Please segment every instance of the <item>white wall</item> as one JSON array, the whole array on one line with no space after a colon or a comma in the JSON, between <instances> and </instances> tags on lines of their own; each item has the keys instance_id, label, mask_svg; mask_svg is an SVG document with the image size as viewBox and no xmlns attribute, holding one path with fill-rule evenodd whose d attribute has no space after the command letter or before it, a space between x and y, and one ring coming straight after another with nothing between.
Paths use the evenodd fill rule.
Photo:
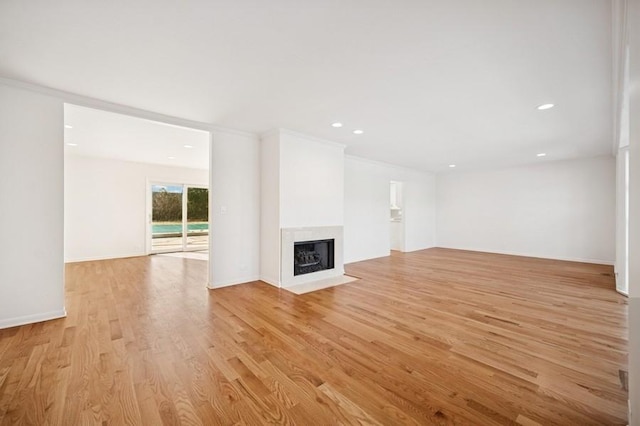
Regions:
<instances>
[{"instance_id":1,"label":"white wall","mask_svg":"<svg viewBox=\"0 0 640 426\"><path fill-rule=\"evenodd\" d=\"M344 146L336 144L320 142L281 130L280 139L280 228L299 227L332 226L343 226L344 204Z\"/></svg>"},{"instance_id":2,"label":"white wall","mask_svg":"<svg viewBox=\"0 0 640 426\"><path fill-rule=\"evenodd\" d=\"M184 183L208 186L209 175L207 170L192 169L77 156L70 153L73 148L67 148L65 159L65 261L69 262L145 255L147 251L147 209L148 193L147 182Z\"/></svg>"},{"instance_id":3,"label":"white wall","mask_svg":"<svg viewBox=\"0 0 640 426\"><path fill-rule=\"evenodd\" d=\"M209 285L215 288L259 279L260 237L260 157L259 142L256 136L214 131L211 153L212 158L210 187L212 203L211 212L211 235L212 247L210 255L210 266L214 282Z\"/></svg>"},{"instance_id":4,"label":"white wall","mask_svg":"<svg viewBox=\"0 0 640 426\"><path fill-rule=\"evenodd\" d=\"M45 320L64 316L63 253L63 105L59 99L23 90L0 85L0 193L2 197L0 205L0 328Z\"/></svg>"},{"instance_id":5,"label":"white wall","mask_svg":"<svg viewBox=\"0 0 640 426\"><path fill-rule=\"evenodd\" d=\"M399 180L403 181L403 218L405 235L404 238L404 251L408 252L432 247L436 245L436 180L435 175L404 169L406 170L394 170L392 180Z\"/></svg>"},{"instance_id":6,"label":"white wall","mask_svg":"<svg viewBox=\"0 0 640 426\"><path fill-rule=\"evenodd\" d=\"M281 271L281 228L304 227L343 226L344 178L344 146L330 142L317 139L283 129L275 129L263 135L260 142L261 182L260 279L273 285L280 286L282 282Z\"/></svg>"},{"instance_id":7,"label":"white wall","mask_svg":"<svg viewBox=\"0 0 640 426\"><path fill-rule=\"evenodd\" d=\"M485 172L465 173L454 173L438 175L437 186L437 246L519 255L612 264L615 256L615 162L613 157L594 158L552 162L530 166Z\"/></svg>"},{"instance_id":8,"label":"white wall","mask_svg":"<svg viewBox=\"0 0 640 426\"><path fill-rule=\"evenodd\" d=\"M260 142L261 203L260 208L260 279L275 286L279 286L280 280L280 256L281 250L280 227L280 144L278 132L272 132L263 136Z\"/></svg>"},{"instance_id":9,"label":"white wall","mask_svg":"<svg viewBox=\"0 0 640 426\"><path fill-rule=\"evenodd\" d=\"M390 180L388 168L375 163L357 159L349 156L345 160L345 175L344 250L344 261L347 263L390 255L389 222L390 218L389 205L389 188Z\"/></svg>"},{"instance_id":10,"label":"white wall","mask_svg":"<svg viewBox=\"0 0 640 426\"><path fill-rule=\"evenodd\" d=\"M628 295L628 198L627 194L628 186L628 149L624 148L617 150L616 163L616 249L615 270L616 288L618 292Z\"/></svg>"},{"instance_id":11,"label":"white wall","mask_svg":"<svg viewBox=\"0 0 640 426\"><path fill-rule=\"evenodd\" d=\"M628 32L627 38L630 50L629 83L629 168L630 173L629 226L629 326L629 371L630 425L640 425L640 0L631 0L627 3L629 7L626 28Z\"/></svg>"},{"instance_id":12,"label":"white wall","mask_svg":"<svg viewBox=\"0 0 640 426\"><path fill-rule=\"evenodd\" d=\"M389 186L391 180L402 182L403 194L403 216L405 252L427 248L435 246L435 178L433 174L414 171L354 157L345 157L344 190L345 201L344 210L344 251L345 263L349 263L377 257L388 256L390 252L390 235Z\"/></svg>"}]
</instances>

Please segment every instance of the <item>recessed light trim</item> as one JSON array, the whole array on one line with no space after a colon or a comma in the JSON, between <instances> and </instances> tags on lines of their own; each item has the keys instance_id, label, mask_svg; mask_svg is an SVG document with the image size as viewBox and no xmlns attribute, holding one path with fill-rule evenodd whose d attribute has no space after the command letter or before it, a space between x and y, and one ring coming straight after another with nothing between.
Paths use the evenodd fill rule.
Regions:
<instances>
[{"instance_id":1,"label":"recessed light trim","mask_svg":"<svg viewBox=\"0 0 640 426\"><path fill-rule=\"evenodd\" d=\"M193 148L193 146L188 144L186 144L182 146L185 147L183 148L189 149Z\"/></svg>"},{"instance_id":2,"label":"recessed light trim","mask_svg":"<svg viewBox=\"0 0 640 426\"><path fill-rule=\"evenodd\" d=\"M547 104L542 104L537 107L538 110L545 110L553 108L556 105L552 103L545 103Z\"/></svg>"},{"instance_id":3,"label":"recessed light trim","mask_svg":"<svg viewBox=\"0 0 640 426\"><path fill-rule=\"evenodd\" d=\"M450 168L454 168L457 166L454 164L449 164L448 167Z\"/></svg>"},{"instance_id":4,"label":"recessed light trim","mask_svg":"<svg viewBox=\"0 0 640 426\"><path fill-rule=\"evenodd\" d=\"M544 153L539 153L535 156L540 157L544 157L548 154Z\"/></svg>"},{"instance_id":5,"label":"recessed light trim","mask_svg":"<svg viewBox=\"0 0 640 426\"><path fill-rule=\"evenodd\" d=\"M331 124L332 127L337 128L343 127L343 124L340 122L335 122Z\"/></svg>"},{"instance_id":6,"label":"recessed light trim","mask_svg":"<svg viewBox=\"0 0 640 426\"><path fill-rule=\"evenodd\" d=\"M72 129L73 127L72 125L66 124L64 126L65 129Z\"/></svg>"},{"instance_id":7,"label":"recessed light trim","mask_svg":"<svg viewBox=\"0 0 640 426\"><path fill-rule=\"evenodd\" d=\"M74 143L66 143L66 145L73 147L78 146L78 144Z\"/></svg>"},{"instance_id":8,"label":"recessed light trim","mask_svg":"<svg viewBox=\"0 0 640 426\"><path fill-rule=\"evenodd\" d=\"M364 131L360 129L355 129L357 130L353 130L353 133L357 135L360 135L364 133Z\"/></svg>"},{"instance_id":9,"label":"recessed light trim","mask_svg":"<svg viewBox=\"0 0 640 426\"><path fill-rule=\"evenodd\" d=\"M176 158L173 156L168 156L167 158L170 160L174 160Z\"/></svg>"}]
</instances>

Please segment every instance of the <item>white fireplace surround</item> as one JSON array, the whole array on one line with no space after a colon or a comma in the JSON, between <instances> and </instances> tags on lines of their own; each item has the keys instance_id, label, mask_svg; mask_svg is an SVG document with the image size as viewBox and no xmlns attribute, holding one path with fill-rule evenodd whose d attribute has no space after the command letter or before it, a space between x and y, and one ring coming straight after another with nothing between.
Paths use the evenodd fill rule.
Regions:
<instances>
[{"instance_id":1,"label":"white fireplace surround","mask_svg":"<svg viewBox=\"0 0 640 426\"><path fill-rule=\"evenodd\" d=\"M297 285L344 275L343 250L343 226L326 226L324 227L311 227L281 228L281 260L280 283L281 287L291 287ZM300 242L323 240L329 239L334 239L334 268L296 276L294 274L294 244Z\"/></svg>"}]
</instances>

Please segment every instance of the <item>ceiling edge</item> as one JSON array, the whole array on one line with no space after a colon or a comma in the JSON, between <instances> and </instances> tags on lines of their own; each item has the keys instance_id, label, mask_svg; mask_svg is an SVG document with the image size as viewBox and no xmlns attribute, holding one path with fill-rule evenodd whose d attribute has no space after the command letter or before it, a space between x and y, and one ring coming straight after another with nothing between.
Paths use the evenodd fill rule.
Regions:
<instances>
[{"instance_id":1,"label":"ceiling edge","mask_svg":"<svg viewBox=\"0 0 640 426\"><path fill-rule=\"evenodd\" d=\"M7 86L31 91L57 98L66 103L130 116L143 119L199 130L210 132L217 132L255 138L258 134L240 130L218 126L214 124L196 121L172 116L93 98L27 82L8 78L0 76L0 84Z\"/></svg>"}]
</instances>

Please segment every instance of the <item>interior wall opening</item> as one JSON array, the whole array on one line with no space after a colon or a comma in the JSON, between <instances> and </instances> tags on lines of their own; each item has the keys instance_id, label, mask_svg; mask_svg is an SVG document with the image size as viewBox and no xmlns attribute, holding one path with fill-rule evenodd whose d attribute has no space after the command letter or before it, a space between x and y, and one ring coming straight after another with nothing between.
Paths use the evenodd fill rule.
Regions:
<instances>
[{"instance_id":1,"label":"interior wall opening","mask_svg":"<svg viewBox=\"0 0 640 426\"><path fill-rule=\"evenodd\" d=\"M201 253L198 259L208 260L209 237L210 175L209 166L210 132L66 103L64 107L65 147L65 224L65 262L119 258L171 252L197 251ZM165 215L154 221L153 212L154 197L153 184L157 190L156 204L164 202L165 211L157 209ZM154 244L154 241L168 243L163 246Z\"/></svg>"},{"instance_id":2,"label":"interior wall opening","mask_svg":"<svg viewBox=\"0 0 640 426\"><path fill-rule=\"evenodd\" d=\"M390 249L397 251L405 251L404 234L404 224L403 215L404 211L403 207L404 203L403 194L403 183L398 181L390 181Z\"/></svg>"}]
</instances>

